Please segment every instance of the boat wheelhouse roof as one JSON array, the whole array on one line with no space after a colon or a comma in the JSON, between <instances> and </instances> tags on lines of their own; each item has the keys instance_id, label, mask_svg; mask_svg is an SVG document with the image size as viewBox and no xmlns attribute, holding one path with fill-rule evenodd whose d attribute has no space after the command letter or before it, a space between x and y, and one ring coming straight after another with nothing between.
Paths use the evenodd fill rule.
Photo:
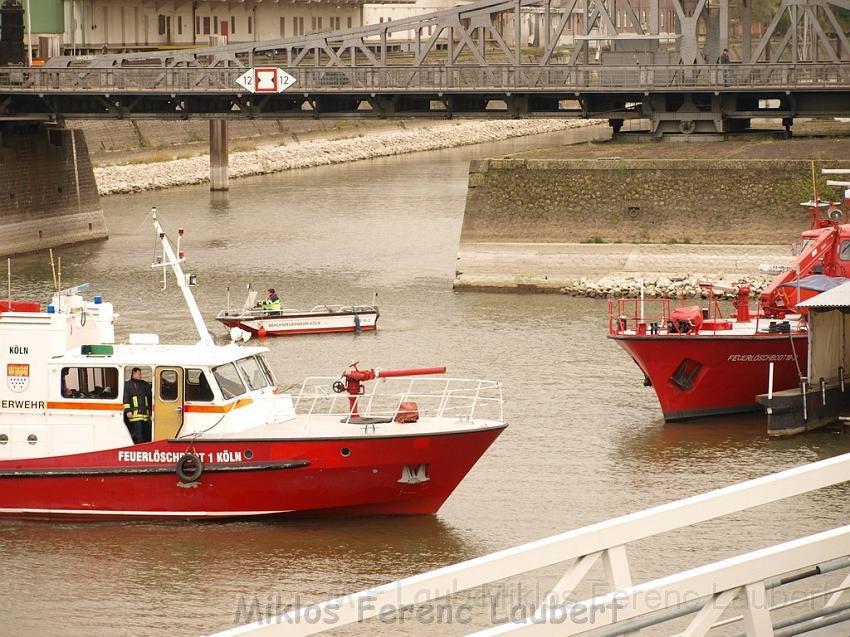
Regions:
<instances>
[{"instance_id":1,"label":"boat wheelhouse roof","mask_svg":"<svg viewBox=\"0 0 850 637\"><path fill-rule=\"evenodd\" d=\"M795 288L799 287L803 289L820 292L824 292L832 289L850 281L850 278L832 276L821 274L814 274L808 276L783 283L779 287Z\"/></svg>"},{"instance_id":2,"label":"boat wheelhouse roof","mask_svg":"<svg viewBox=\"0 0 850 637\"><path fill-rule=\"evenodd\" d=\"M220 346L205 346L197 344L162 345L112 344L113 354L83 354L79 348L52 359L51 363L72 366L91 366L95 364L170 366L193 367L212 367L270 351L265 347L238 346L233 344Z\"/></svg>"},{"instance_id":3,"label":"boat wheelhouse roof","mask_svg":"<svg viewBox=\"0 0 850 637\"><path fill-rule=\"evenodd\" d=\"M836 309L847 310L850 306L850 282L848 282L821 293L807 300L800 303L798 307L804 307L813 310L829 310Z\"/></svg>"}]
</instances>

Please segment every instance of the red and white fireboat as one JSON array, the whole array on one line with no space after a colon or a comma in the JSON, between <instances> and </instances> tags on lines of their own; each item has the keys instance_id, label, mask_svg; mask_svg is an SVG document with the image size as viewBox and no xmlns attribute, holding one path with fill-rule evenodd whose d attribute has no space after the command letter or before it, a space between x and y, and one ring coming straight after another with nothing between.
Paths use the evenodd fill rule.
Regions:
<instances>
[{"instance_id":1,"label":"red and white fireboat","mask_svg":"<svg viewBox=\"0 0 850 637\"><path fill-rule=\"evenodd\" d=\"M330 304L316 306L311 309L301 309L285 308L278 310L269 310L256 305L257 293L249 287L246 300L242 308L231 308L228 299L228 309L221 310L215 319L229 328L238 328L257 336L274 336L371 331L376 330L380 314L374 298L371 304L358 305Z\"/></svg>"},{"instance_id":2,"label":"red and white fireboat","mask_svg":"<svg viewBox=\"0 0 850 637\"><path fill-rule=\"evenodd\" d=\"M45 312L37 304L7 303L0 307L0 328L6 352L6 382L0 386L0 517L79 520L200 519L296 514L317 515L434 514L505 427L500 383L482 380L420 378L444 372L445 368L396 370L360 369L355 363L339 377L307 379L296 394L282 394L264 357L268 349L235 344L215 345L204 324L179 262L183 260L177 240L178 259L153 210L154 224L163 247L163 258L153 265L172 269L188 305L201 341L191 345L165 345L153 334L131 334L127 344L115 344L112 306L97 297L87 302L74 289L57 295ZM134 444L123 419L123 386L135 366L152 382L153 422L151 441ZM366 382L381 378L380 391L366 392Z\"/></svg>"},{"instance_id":3,"label":"red and white fireboat","mask_svg":"<svg viewBox=\"0 0 850 637\"><path fill-rule=\"evenodd\" d=\"M780 274L761 294L756 312L749 308L750 285L744 281L724 290L735 293L734 311L728 318L721 315L715 292L724 289L712 284L704 284L710 307L688 306L673 307L672 299L622 299L609 302L609 336L629 354L644 373L646 385L651 385L656 393L666 421L762 409L756 402L756 396L768 392L770 386L777 391L798 386L808 370L806 317L795 307L798 303L848 280L850 276L850 226L846 223L850 199L845 199L843 211L839 203L821 202L816 197L803 205L809 208L810 228L802 234L793 266Z\"/></svg>"}]
</instances>

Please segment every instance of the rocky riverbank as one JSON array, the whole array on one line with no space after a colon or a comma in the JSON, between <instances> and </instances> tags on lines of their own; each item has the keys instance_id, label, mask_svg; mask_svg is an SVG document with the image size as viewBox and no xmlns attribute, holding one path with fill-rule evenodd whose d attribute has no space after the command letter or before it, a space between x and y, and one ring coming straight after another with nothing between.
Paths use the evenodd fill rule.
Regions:
<instances>
[{"instance_id":1,"label":"rocky riverbank","mask_svg":"<svg viewBox=\"0 0 850 637\"><path fill-rule=\"evenodd\" d=\"M709 290L699 284L713 283L713 294L720 299L732 299L736 297L735 286L745 280L751 287L751 297L756 298L773 279L775 275L767 275L743 276L734 280L722 280L709 276L674 275L666 276L649 275L645 276L607 276L597 280L582 278L560 288L560 292L568 295L598 298L639 298L642 286L644 298L660 298L664 297L675 298L708 298Z\"/></svg>"},{"instance_id":2,"label":"rocky riverbank","mask_svg":"<svg viewBox=\"0 0 850 637\"><path fill-rule=\"evenodd\" d=\"M718 297L731 298L731 287L741 281L748 281L755 297L775 278L775 272L790 266L792 258L788 247L779 245L758 245L610 244L471 243L461 245L454 282L455 289L470 290L539 293L560 293L576 296L601 297L638 297L642 284L646 298L703 296L708 293L699 284L709 282L720 284L715 291Z\"/></svg>"},{"instance_id":3,"label":"rocky riverbank","mask_svg":"<svg viewBox=\"0 0 850 637\"><path fill-rule=\"evenodd\" d=\"M230 153L230 177L236 178L365 159L497 141L514 137L548 133L580 127L597 125L603 122L595 120L542 119L538 120L499 120L451 122L414 127L407 130L380 131L364 133L356 137L341 139L315 139ZM100 195L138 192L207 182L209 178L209 155L198 156L142 164L102 165L94 168Z\"/></svg>"}]
</instances>

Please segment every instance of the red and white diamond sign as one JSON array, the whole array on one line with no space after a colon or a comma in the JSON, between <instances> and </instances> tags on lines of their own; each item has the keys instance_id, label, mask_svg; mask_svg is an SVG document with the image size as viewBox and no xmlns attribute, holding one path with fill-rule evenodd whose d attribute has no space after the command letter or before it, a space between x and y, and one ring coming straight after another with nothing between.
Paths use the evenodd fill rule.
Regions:
<instances>
[{"instance_id":1,"label":"red and white diamond sign","mask_svg":"<svg viewBox=\"0 0 850 637\"><path fill-rule=\"evenodd\" d=\"M252 93L279 93L287 89L295 83L295 78L278 67L255 67L250 69L237 79L236 82Z\"/></svg>"}]
</instances>

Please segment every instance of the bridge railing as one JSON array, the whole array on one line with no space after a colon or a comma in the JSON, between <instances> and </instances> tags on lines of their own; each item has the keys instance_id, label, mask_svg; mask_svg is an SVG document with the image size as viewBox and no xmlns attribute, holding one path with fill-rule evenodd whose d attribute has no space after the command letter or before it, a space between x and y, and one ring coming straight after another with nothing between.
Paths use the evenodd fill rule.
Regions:
<instances>
[{"instance_id":1,"label":"bridge railing","mask_svg":"<svg viewBox=\"0 0 850 637\"><path fill-rule=\"evenodd\" d=\"M728 65L657 65L649 66L553 65L539 66L523 65L386 67L292 67L284 69L297 79L290 93L342 93L446 91L558 91L653 90L772 89L845 89L850 87L850 65L820 64L732 64ZM97 68L35 68L0 67L0 91L7 93L93 93L97 94L144 93L199 93L218 92L234 94L246 92L236 81L246 69L189 67L176 68L132 67Z\"/></svg>"},{"instance_id":2,"label":"bridge railing","mask_svg":"<svg viewBox=\"0 0 850 637\"><path fill-rule=\"evenodd\" d=\"M644 583L634 584L626 549L647 538L850 481L850 454L844 454L556 535L342 597L292 610L279 615L260 617L258 622L224 631L222 636L279 634L283 626L289 635L305 635L328 631L376 617L391 618L394 613L546 567L566 563L566 571L532 611L481 634L524 633L563 635L599 631L592 634L619 635L695 613L683 635L698 637L707 633L736 598L743 599L743 615L723 622L743 621L747 637L773 635L771 612L779 608L770 604L767 591L807 578L847 570L850 564L850 527L845 526ZM838 604L850 587L850 576L846 575L840 585L801 598L795 593L792 602L826 599L824 605L811 613L815 617L850 624L850 603ZM604 566L607 587L601 595L577 602L570 599L596 562ZM803 625L810 617L799 614L784 625Z\"/></svg>"}]
</instances>

